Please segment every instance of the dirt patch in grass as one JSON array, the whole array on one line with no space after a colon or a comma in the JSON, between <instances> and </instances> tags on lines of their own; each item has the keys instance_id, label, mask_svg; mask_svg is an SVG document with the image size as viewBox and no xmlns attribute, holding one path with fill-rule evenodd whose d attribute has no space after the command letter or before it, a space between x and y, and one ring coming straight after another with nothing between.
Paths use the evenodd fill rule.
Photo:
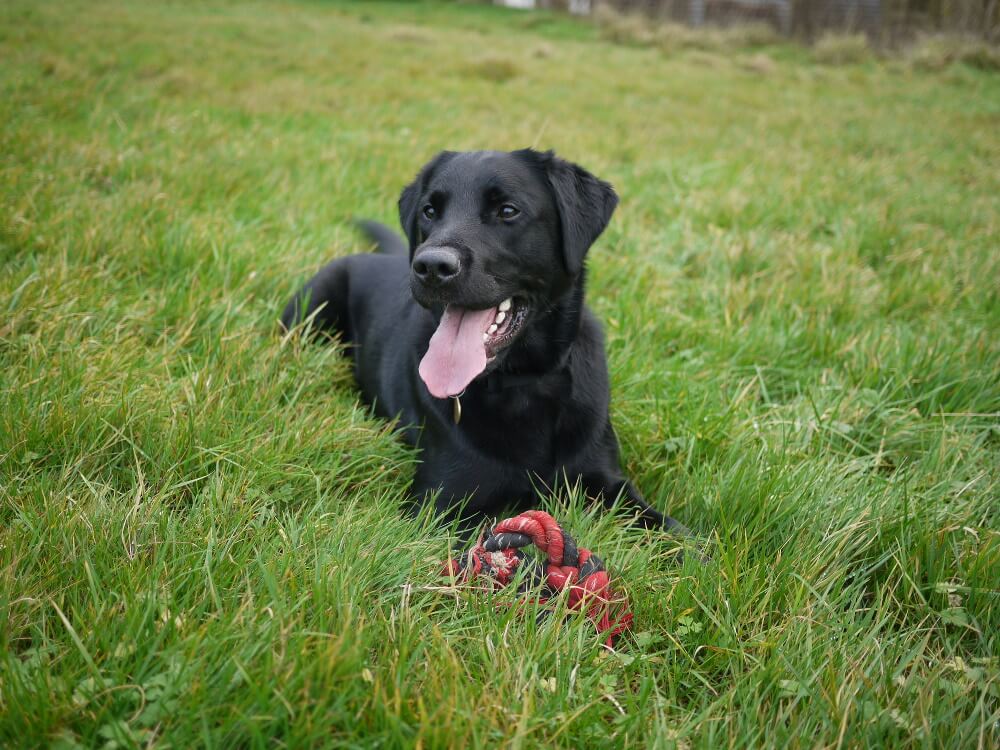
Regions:
<instances>
[{"instance_id":1,"label":"dirt patch in grass","mask_svg":"<svg viewBox=\"0 0 1000 750\"><path fill-rule=\"evenodd\" d=\"M500 57L488 57L465 65L460 69L465 77L476 78L497 83L505 83L521 74L521 69L512 59Z\"/></svg>"}]
</instances>

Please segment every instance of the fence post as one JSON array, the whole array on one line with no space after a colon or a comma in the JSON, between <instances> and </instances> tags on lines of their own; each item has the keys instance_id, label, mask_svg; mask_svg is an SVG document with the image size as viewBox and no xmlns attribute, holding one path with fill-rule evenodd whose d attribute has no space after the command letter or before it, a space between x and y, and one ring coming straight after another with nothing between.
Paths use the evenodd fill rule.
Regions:
<instances>
[{"instance_id":1,"label":"fence post","mask_svg":"<svg viewBox=\"0 0 1000 750\"><path fill-rule=\"evenodd\" d=\"M689 10L690 24L693 26L698 27L703 25L705 21L705 0L689 0Z\"/></svg>"}]
</instances>

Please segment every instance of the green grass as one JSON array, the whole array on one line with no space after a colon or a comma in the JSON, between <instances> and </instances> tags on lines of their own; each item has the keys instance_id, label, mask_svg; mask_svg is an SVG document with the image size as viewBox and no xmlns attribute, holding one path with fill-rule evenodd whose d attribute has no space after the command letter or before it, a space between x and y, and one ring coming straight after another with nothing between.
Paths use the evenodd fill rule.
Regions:
<instances>
[{"instance_id":1,"label":"green grass","mask_svg":"<svg viewBox=\"0 0 1000 750\"><path fill-rule=\"evenodd\" d=\"M11 1L0 6L0 746L30 747L353 746L490 747L997 747L1000 723L1000 77L960 64L928 73L875 62L823 67L792 46L713 53L611 45L586 24L477 6L363 3L87 3ZM676 544L592 509L573 492L538 499L608 563L635 611L636 628L612 654L579 617L537 623L509 605L515 597L450 589L437 575L452 538L431 519L407 520L399 511L416 457L358 402L347 365L335 349L278 337L274 320L291 291L325 259L365 249L348 222L354 214L393 221L397 192L438 148L524 147L551 147L615 183L623 199L615 220L590 255L590 302L607 327L614 414L628 472L646 495L713 542L713 563L677 562Z\"/></svg>"}]
</instances>

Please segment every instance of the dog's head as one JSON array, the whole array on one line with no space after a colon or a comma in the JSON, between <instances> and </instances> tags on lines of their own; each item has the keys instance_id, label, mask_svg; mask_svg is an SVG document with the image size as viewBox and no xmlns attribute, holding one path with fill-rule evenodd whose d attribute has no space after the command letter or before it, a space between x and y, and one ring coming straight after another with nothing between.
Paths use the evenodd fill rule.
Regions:
<instances>
[{"instance_id":1,"label":"dog's head","mask_svg":"<svg viewBox=\"0 0 1000 750\"><path fill-rule=\"evenodd\" d=\"M547 310L572 287L582 273L586 251L605 228L618 202L613 188L580 167L548 153L528 149L511 152L442 152L424 167L413 183L405 188L399 200L401 224L409 239L412 295L424 308L445 308L419 372L433 396L443 398L461 393L487 366L502 359L537 314Z\"/></svg>"}]
</instances>

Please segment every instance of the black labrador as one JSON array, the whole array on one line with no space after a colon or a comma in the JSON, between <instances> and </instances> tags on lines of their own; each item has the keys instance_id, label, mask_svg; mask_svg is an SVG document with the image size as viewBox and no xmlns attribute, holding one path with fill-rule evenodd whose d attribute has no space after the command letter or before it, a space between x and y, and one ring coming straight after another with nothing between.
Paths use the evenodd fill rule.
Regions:
<instances>
[{"instance_id":1,"label":"black labrador","mask_svg":"<svg viewBox=\"0 0 1000 750\"><path fill-rule=\"evenodd\" d=\"M551 153L528 149L511 152L443 152L427 164L399 198L399 214L409 245L391 230L373 222L361 223L383 252L346 257L329 263L290 301L280 320L286 330L311 317L314 330L338 335L353 355L356 378L365 400L384 418L399 418L405 439L422 450L411 493L418 502L435 498L437 511L446 515L460 510L466 524L495 514L505 506L525 506L535 501L537 484L553 488L567 480L608 504L621 497L644 525L686 532L683 526L650 506L621 472L617 439L609 417L609 384L601 326L584 303L584 260L589 248L605 228L619 200L611 185Z\"/></svg>"}]
</instances>

